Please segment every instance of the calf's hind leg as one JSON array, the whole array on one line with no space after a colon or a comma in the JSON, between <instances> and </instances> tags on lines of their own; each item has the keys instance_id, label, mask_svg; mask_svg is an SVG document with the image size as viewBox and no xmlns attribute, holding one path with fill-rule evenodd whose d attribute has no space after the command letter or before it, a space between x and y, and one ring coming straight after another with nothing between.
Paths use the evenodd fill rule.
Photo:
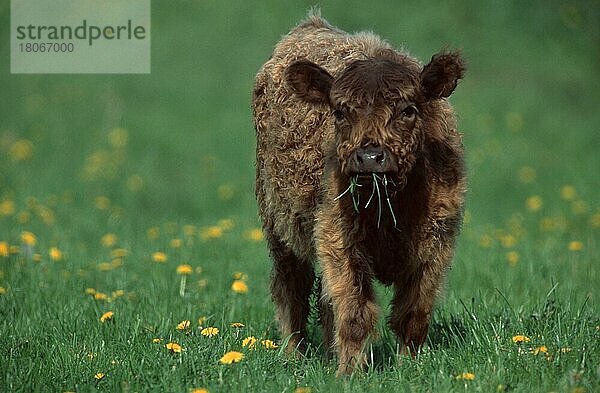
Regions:
<instances>
[{"instance_id":1,"label":"calf's hind leg","mask_svg":"<svg viewBox=\"0 0 600 393\"><path fill-rule=\"evenodd\" d=\"M309 298L312 290L315 277L313 267L311 263L297 257L290 248L285 245L275 234L265 231L273 262L270 287L272 297L276 307L276 316L279 322L280 330L283 341L289 338L287 349L291 352L296 349L304 350L306 346L306 326L310 310Z\"/></svg>"}]
</instances>

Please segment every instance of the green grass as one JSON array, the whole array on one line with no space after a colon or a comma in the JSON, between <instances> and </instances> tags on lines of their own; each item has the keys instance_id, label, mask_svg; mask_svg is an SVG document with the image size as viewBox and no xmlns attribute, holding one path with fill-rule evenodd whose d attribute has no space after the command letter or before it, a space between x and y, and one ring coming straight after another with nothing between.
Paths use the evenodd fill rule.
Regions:
<instances>
[{"instance_id":1,"label":"green grass","mask_svg":"<svg viewBox=\"0 0 600 393\"><path fill-rule=\"evenodd\" d=\"M326 2L322 13L333 23L349 31L371 29L424 60L444 46L460 48L468 59L468 74L453 96L468 155L469 179L468 212L444 296L439 301L427 345L417 359L399 358L392 333L381 323L380 336L369 349L374 362L367 372L345 380L335 380L335 363L326 359L319 345L320 332L313 316L310 333L315 345L305 359L290 359L276 349L242 349L241 340L248 336L284 342L278 334L268 290L270 263L263 241L252 241L247 232L259 227L253 192L254 135L249 101L253 77L281 35L296 23L313 3L224 6L217 2L182 2L175 6L153 2L151 75L10 75L9 70L9 2L0 4L0 174L0 241L17 248L0 262L0 391L183 391L202 386L213 392L292 391L307 386L314 391L453 391L592 392L600 390L600 336L598 251L600 167L597 103L600 99L600 9L585 2L484 3L465 0L457 3L383 2L373 5ZM177 266L186 262L196 270L187 278L185 296L181 297ZM238 364L222 365L218 360L229 350L243 351L245 358ZM236 271L246 274L247 294L230 290ZM84 291L91 287L112 297L113 291L122 290L124 296L98 301ZM208 317L204 325L221 329L216 337L201 336L197 318ZM378 287L378 297L384 312L391 296L386 288ZM22 232L32 232L38 241L33 248L23 245ZM185 348L181 354L169 353L163 344L173 341ZM100 240L107 233L116 234L116 244L106 248ZM110 254L117 247L128 251L119 265ZM192 321L189 333L175 329L182 320ZM166 252L167 262L153 262L153 252ZM60 262L49 257L52 246L63 252ZM114 321L100 323L102 313L113 310ZM18 159L19 146L31 147L31 154ZM531 341L517 345L511 339L525 334ZM574 196L560 194L566 184L576 191ZM474 373L475 380L456 379L463 372ZM246 324L241 330L229 327L232 321ZM547 355L531 351L546 345ZM182 240L181 247L171 247L173 238ZM106 374L99 382L93 378L98 372Z\"/></svg>"}]
</instances>

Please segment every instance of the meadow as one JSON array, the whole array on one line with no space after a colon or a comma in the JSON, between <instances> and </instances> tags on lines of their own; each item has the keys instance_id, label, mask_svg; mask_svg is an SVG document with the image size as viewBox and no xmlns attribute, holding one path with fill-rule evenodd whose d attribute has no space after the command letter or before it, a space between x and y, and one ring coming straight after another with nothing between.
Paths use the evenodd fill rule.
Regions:
<instances>
[{"instance_id":1,"label":"meadow","mask_svg":"<svg viewBox=\"0 0 600 393\"><path fill-rule=\"evenodd\" d=\"M261 233L254 196L254 136L249 99L254 76L281 36L302 19L314 1L223 4L215 1L152 2L152 73L147 75L10 75L9 2L0 5L0 392L85 392L90 391L159 392L395 392L600 392L600 277L599 262L600 200L600 133L600 7L595 2L484 2L465 0L454 2L321 2L322 13L331 23L347 31L372 30L424 61L443 47L460 48L468 61L468 72L450 100L457 111L467 153L469 189L465 220L447 285L437 307L427 343L416 360L399 356L394 336L381 320L378 337L368 349L372 365L363 373L338 381L335 362L324 357L316 315L311 320L312 347L306 357L290 358L282 351L286 337L279 337L268 289L270 262ZM390 294L387 288L378 286L378 299L385 313Z\"/></svg>"}]
</instances>

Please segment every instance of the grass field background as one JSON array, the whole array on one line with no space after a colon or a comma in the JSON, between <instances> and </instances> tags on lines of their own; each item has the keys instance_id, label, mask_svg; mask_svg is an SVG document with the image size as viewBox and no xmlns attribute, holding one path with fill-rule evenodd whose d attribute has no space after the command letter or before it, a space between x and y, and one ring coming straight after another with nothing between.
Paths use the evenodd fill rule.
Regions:
<instances>
[{"instance_id":1,"label":"grass field background","mask_svg":"<svg viewBox=\"0 0 600 393\"><path fill-rule=\"evenodd\" d=\"M600 392L600 276L598 265L600 218L600 132L600 7L595 2L463 2L322 2L322 13L330 22L348 31L372 30L425 61L444 46L463 50L469 70L451 100L458 113L468 156L469 186L466 218L445 294L438 305L427 345L416 360L398 357L394 337L381 321L380 336L368 350L374 362L366 373L344 380L335 380L335 363L324 358L315 317L310 330L315 346L305 359L289 359L280 349L285 338L278 335L268 291L270 263L261 234L253 192L254 172L254 134L249 100L254 75L281 36L302 18L313 2L224 3L213 1L152 2L152 73L148 75L11 75L9 67L9 2L0 3L0 391L188 391L204 387L211 392L444 391ZM220 358L231 350L245 355L239 363L221 364ZM391 296L384 287L377 288L383 311ZM243 338L256 337L255 349L242 346ZM171 352L165 344L178 343L183 351ZM272 340L279 348L267 348L260 340ZM210 338L207 327L217 327L220 332ZM100 321L111 310L112 318Z\"/></svg>"}]
</instances>

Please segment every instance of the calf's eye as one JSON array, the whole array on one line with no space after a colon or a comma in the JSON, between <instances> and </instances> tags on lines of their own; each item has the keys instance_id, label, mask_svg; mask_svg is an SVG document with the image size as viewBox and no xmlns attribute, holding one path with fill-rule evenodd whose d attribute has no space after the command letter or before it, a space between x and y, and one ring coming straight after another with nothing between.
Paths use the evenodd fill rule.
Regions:
<instances>
[{"instance_id":1,"label":"calf's eye","mask_svg":"<svg viewBox=\"0 0 600 393\"><path fill-rule=\"evenodd\" d=\"M409 121L414 120L415 117L417 113L417 109L414 105L410 105L408 106L402 110L401 114L401 118L405 121Z\"/></svg>"},{"instance_id":2,"label":"calf's eye","mask_svg":"<svg viewBox=\"0 0 600 393\"><path fill-rule=\"evenodd\" d=\"M337 109L333 111L333 114L336 120L336 121L340 121L344 120L345 117L343 112L341 110Z\"/></svg>"}]
</instances>

